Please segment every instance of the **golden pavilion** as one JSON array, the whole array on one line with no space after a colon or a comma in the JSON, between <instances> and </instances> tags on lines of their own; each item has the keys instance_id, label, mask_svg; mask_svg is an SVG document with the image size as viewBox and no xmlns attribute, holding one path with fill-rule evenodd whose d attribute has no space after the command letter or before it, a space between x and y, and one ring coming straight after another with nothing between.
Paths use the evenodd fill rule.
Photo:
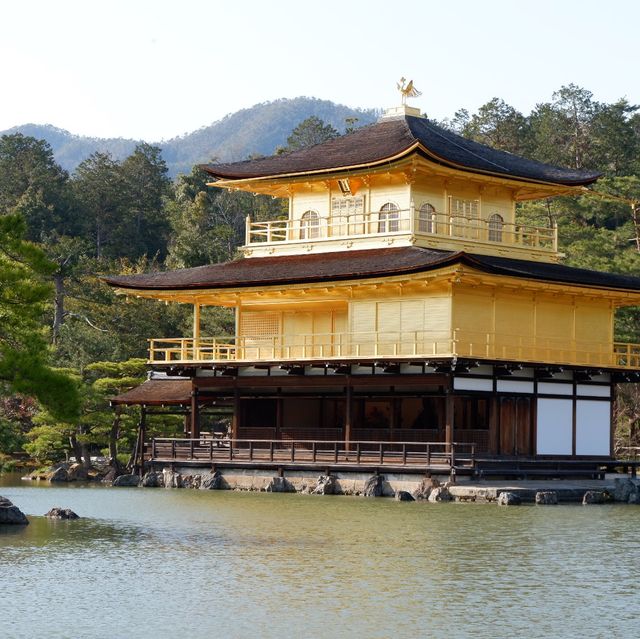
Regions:
<instances>
[{"instance_id":1,"label":"golden pavilion","mask_svg":"<svg viewBox=\"0 0 640 639\"><path fill-rule=\"evenodd\" d=\"M640 279L563 266L555 226L537 227L522 224L517 218L517 202L581 193L600 175L542 164L468 140L438 126L406 104L386 111L378 122L332 140L291 153L240 162L204 166L214 187L272 196L288 201L288 215L269 221L247 220L242 259L178 271L107 278L107 282L122 294L193 306L192 335L150 339L151 380L116 399L114 403L181 407L186 416L185 439L151 441L141 448L152 462L184 460L196 464L242 464L280 468L295 464L311 468L438 468L442 463L462 472L493 464L522 462L571 469L582 463L591 472L597 463L612 459L614 385L638 379L639 347L614 341L614 318L618 308L640 304ZM207 306L228 307L235 312L235 335L201 335L200 311ZM215 406L227 409L232 423L227 438L215 440L202 426L201 410Z\"/></svg>"}]
</instances>

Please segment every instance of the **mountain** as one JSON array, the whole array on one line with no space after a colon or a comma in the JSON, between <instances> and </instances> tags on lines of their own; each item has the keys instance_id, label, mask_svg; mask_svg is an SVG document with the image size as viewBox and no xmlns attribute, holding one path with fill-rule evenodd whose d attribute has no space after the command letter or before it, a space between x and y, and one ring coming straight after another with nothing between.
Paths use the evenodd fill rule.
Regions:
<instances>
[{"instance_id":1,"label":"mountain","mask_svg":"<svg viewBox=\"0 0 640 639\"><path fill-rule=\"evenodd\" d=\"M343 133L346 118L358 118L356 126L361 126L375 122L379 112L373 110L355 109L324 100L306 97L291 98L258 104L228 115L218 121L188 134L153 144L160 147L172 178L181 173L189 173L194 164L212 160L229 161L242 160L253 154L270 155L280 146L284 146L290 133L301 122L313 114ZM78 164L95 152L109 152L116 160L122 160L132 152L139 141L121 138L98 138L74 135L68 131L49 125L25 124L0 132L0 135L18 133L46 140L51 145L57 162L67 170L73 173Z\"/></svg>"}]
</instances>

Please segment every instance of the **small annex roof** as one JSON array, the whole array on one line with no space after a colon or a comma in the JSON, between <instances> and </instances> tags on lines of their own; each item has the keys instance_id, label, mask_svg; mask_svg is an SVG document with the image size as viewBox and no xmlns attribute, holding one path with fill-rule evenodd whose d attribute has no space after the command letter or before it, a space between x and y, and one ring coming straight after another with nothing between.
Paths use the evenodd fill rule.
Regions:
<instances>
[{"instance_id":1,"label":"small annex roof","mask_svg":"<svg viewBox=\"0 0 640 639\"><path fill-rule=\"evenodd\" d=\"M191 403L192 383L191 379L151 379L144 382L140 385L118 395L110 400L112 405L144 405L152 406L167 405L187 405Z\"/></svg>"},{"instance_id":2,"label":"small annex roof","mask_svg":"<svg viewBox=\"0 0 640 639\"><path fill-rule=\"evenodd\" d=\"M459 263L487 273L573 285L632 291L640 291L640 278L571 267L560 264L515 259L417 247L397 247L297 255L271 256L256 258L245 258L223 263L173 271L103 278L109 285L131 292L146 290L198 290L240 288L300 284L365 279L430 271Z\"/></svg>"},{"instance_id":3,"label":"small annex roof","mask_svg":"<svg viewBox=\"0 0 640 639\"><path fill-rule=\"evenodd\" d=\"M585 186L595 181L601 173L562 168L534 161L469 140L436 125L425 117L406 116L382 119L377 123L363 127L349 134L294 152L257 159L225 164L209 164L201 167L216 180L235 180L283 177L371 167L399 159L415 151L435 163L458 169L541 183L548 183L567 186Z\"/></svg>"}]
</instances>

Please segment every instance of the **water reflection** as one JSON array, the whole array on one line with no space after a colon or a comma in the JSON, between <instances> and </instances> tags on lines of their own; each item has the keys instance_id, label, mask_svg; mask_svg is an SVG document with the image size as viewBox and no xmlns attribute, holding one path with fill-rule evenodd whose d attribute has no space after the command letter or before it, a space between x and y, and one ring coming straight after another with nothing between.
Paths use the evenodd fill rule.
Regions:
<instances>
[{"instance_id":1,"label":"water reflection","mask_svg":"<svg viewBox=\"0 0 640 639\"><path fill-rule=\"evenodd\" d=\"M499 508L493 505L455 504L409 504L357 498L166 490L49 488L13 483L4 478L0 492L30 515L43 513L55 505L69 507L87 519L55 523L36 516L25 530L0 535L0 572L6 593L0 602L0 637L66 636L81 637L125 636L135 632L144 636L219 637L467 637L632 636L639 607L634 591L640 509L621 506L583 507L577 506ZM70 619L81 619L81 628L70 626Z\"/></svg>"}]
</instances>

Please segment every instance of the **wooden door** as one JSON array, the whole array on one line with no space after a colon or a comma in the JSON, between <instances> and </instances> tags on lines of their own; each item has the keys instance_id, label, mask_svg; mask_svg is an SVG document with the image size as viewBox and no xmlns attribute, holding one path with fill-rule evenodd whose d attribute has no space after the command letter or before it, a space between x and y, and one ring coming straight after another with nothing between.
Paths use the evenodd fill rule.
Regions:
<instances>
[{"instance_id":1,"label":"wooden door","mask_svg":"<svg viewBox=\"0 0 640 639\"><path fill-rule=\"evenodd\" d=\"M502 397L499 401L499 454L506 455L531 455L531 397Z\"/></svg>"}]
</instances>

